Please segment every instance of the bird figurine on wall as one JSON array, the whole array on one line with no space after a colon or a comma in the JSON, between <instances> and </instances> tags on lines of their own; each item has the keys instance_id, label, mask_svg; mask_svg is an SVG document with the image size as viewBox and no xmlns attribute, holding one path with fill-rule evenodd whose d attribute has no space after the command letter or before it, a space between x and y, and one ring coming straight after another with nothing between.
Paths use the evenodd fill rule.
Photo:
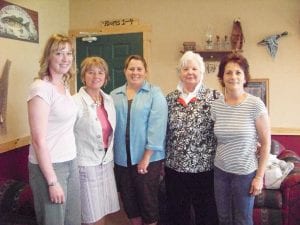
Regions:
<instances>
[{"instance_id":1,"label":"bird figurine on wall","mask_svg":"<svg viewBox=\"0 0 300 225\"><path fill-rule=\"evenodd\" d=\"M242 50L243 45L244 41L244 37L242 29L240 20L239 19L235 19L233 22L232 32L230 37L232 50L236 51L241 50Z\"/></svg>"},{"instance_id":2,"label":"bird figurine on wall","mask_svg":"<svg viewBox=\"0 0 300 225\"><path fill-rule=\"evenodd\" d=\"M261 41L256 44L263 45L267 46L268 51L273 59L274 58L275 58L278 48L278 40L283 36L289 35L287 31L284 32L279 34L272 35L265 38Z\"/></svg>"}]
</instances>

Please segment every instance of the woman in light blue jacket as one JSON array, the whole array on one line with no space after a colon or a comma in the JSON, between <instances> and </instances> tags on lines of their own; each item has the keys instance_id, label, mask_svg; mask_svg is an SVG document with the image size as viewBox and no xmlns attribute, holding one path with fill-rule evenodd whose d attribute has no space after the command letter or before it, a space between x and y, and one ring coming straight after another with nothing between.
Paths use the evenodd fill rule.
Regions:
<instances>
[{"instance_id":1,"label":"woman in light blue jacket","mask_svg":"<svg viewBox=\"0 0 300 225\"><path fill-rule=\"evenodd\" d=\"M156 224L158 220L158 198L159 178L163 160L165 157L165 138L167 122L167 104L164 95L158 87L152 85L146 81L147 67L145 59L138 55L132 55L126 58L124 72L128 83L114 90L111 94L114 100L117 118L114 145L114 156L116 167L116 175L119 189L126 213L128 217L133 225L152 224Z\"/></svg>"},{"instance_id":2,"label":"woman in light blue jacket","mask_svg":"<svg viewBox=\"0 0 300 225\"><path fill-rule=\"evenodd\" d=\"M114 174L113 151L114 134L116 122L116 114L112 98L100 89L107 83L109 77L107 64L101 57L87 57L81 64L81 78L85 86L80 89L78 93L74 95L74 99L78 108L78 112L77 119L74 130L77 148L81 187L82 221L83 224L104 224L105 215L115 212L119 210L119 205Z\"/></svg>"}]
</instances>

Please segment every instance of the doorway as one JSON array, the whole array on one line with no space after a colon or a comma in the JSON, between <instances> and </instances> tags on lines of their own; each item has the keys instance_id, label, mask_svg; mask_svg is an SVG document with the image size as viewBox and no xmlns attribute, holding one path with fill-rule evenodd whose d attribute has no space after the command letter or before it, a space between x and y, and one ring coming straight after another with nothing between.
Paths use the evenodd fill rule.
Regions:
<instances>
[{"instance_id":1,"label":"doorway","mask_svg":"<svg viewBox=\"0 0 300 225\"><path fill-rule=\"evenodd\" d=\"M94 36L93 41L86 41L81 37L76 37L76 54L77 76L77 92L83 84L80 78L80 64L83 60L85 58L89 56L98 56L104 59L108 64L109 70L110 80L107 85L103 89L106 93L110 93L114 89L124 84L126 81L125 77L123 73L124 61L126 57L132 54L136 54L143 55L143 32L139 32L135 33L128 33L122 34L104 35Z\"/></svg>"}]
</instances>

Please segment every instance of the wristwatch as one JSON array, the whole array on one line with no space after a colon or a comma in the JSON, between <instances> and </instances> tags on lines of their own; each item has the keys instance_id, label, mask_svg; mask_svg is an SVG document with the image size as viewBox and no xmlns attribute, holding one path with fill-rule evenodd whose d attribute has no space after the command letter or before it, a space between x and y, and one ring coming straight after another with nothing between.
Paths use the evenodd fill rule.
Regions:
<instances>
[{"instance_id":1,"label":"wristwatch","mask_svg":"<svg viewBox=\"0 0 300 225\"><path fill-rule=\"evenodd\" d=\"M57 185L58 182L56 181L50 181L52 182L48 183L48 187L49 187Z\"/></svg>"}]
</instances>

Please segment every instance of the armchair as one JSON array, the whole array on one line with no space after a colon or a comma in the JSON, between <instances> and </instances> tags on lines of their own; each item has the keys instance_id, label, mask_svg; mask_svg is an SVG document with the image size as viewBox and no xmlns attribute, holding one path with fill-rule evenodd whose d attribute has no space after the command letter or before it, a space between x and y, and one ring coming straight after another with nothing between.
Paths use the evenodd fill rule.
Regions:
<instances>
[{"instance_id":1,"label":"armchair","mask_svg":"<svg viewBox=\"0 0 300 225\"><path fill-rule=\"evenodd\" d=\"M276 140L272 140L271 153L277 155L277 158L287 161L293 162L295 167L283 181L281 184L280 189L263 189L261 194L256 197L255 200L253 215L254 223L256 225L300 225L300 158L294 151L288 150Z\"/></svg>"}]
</instances>

